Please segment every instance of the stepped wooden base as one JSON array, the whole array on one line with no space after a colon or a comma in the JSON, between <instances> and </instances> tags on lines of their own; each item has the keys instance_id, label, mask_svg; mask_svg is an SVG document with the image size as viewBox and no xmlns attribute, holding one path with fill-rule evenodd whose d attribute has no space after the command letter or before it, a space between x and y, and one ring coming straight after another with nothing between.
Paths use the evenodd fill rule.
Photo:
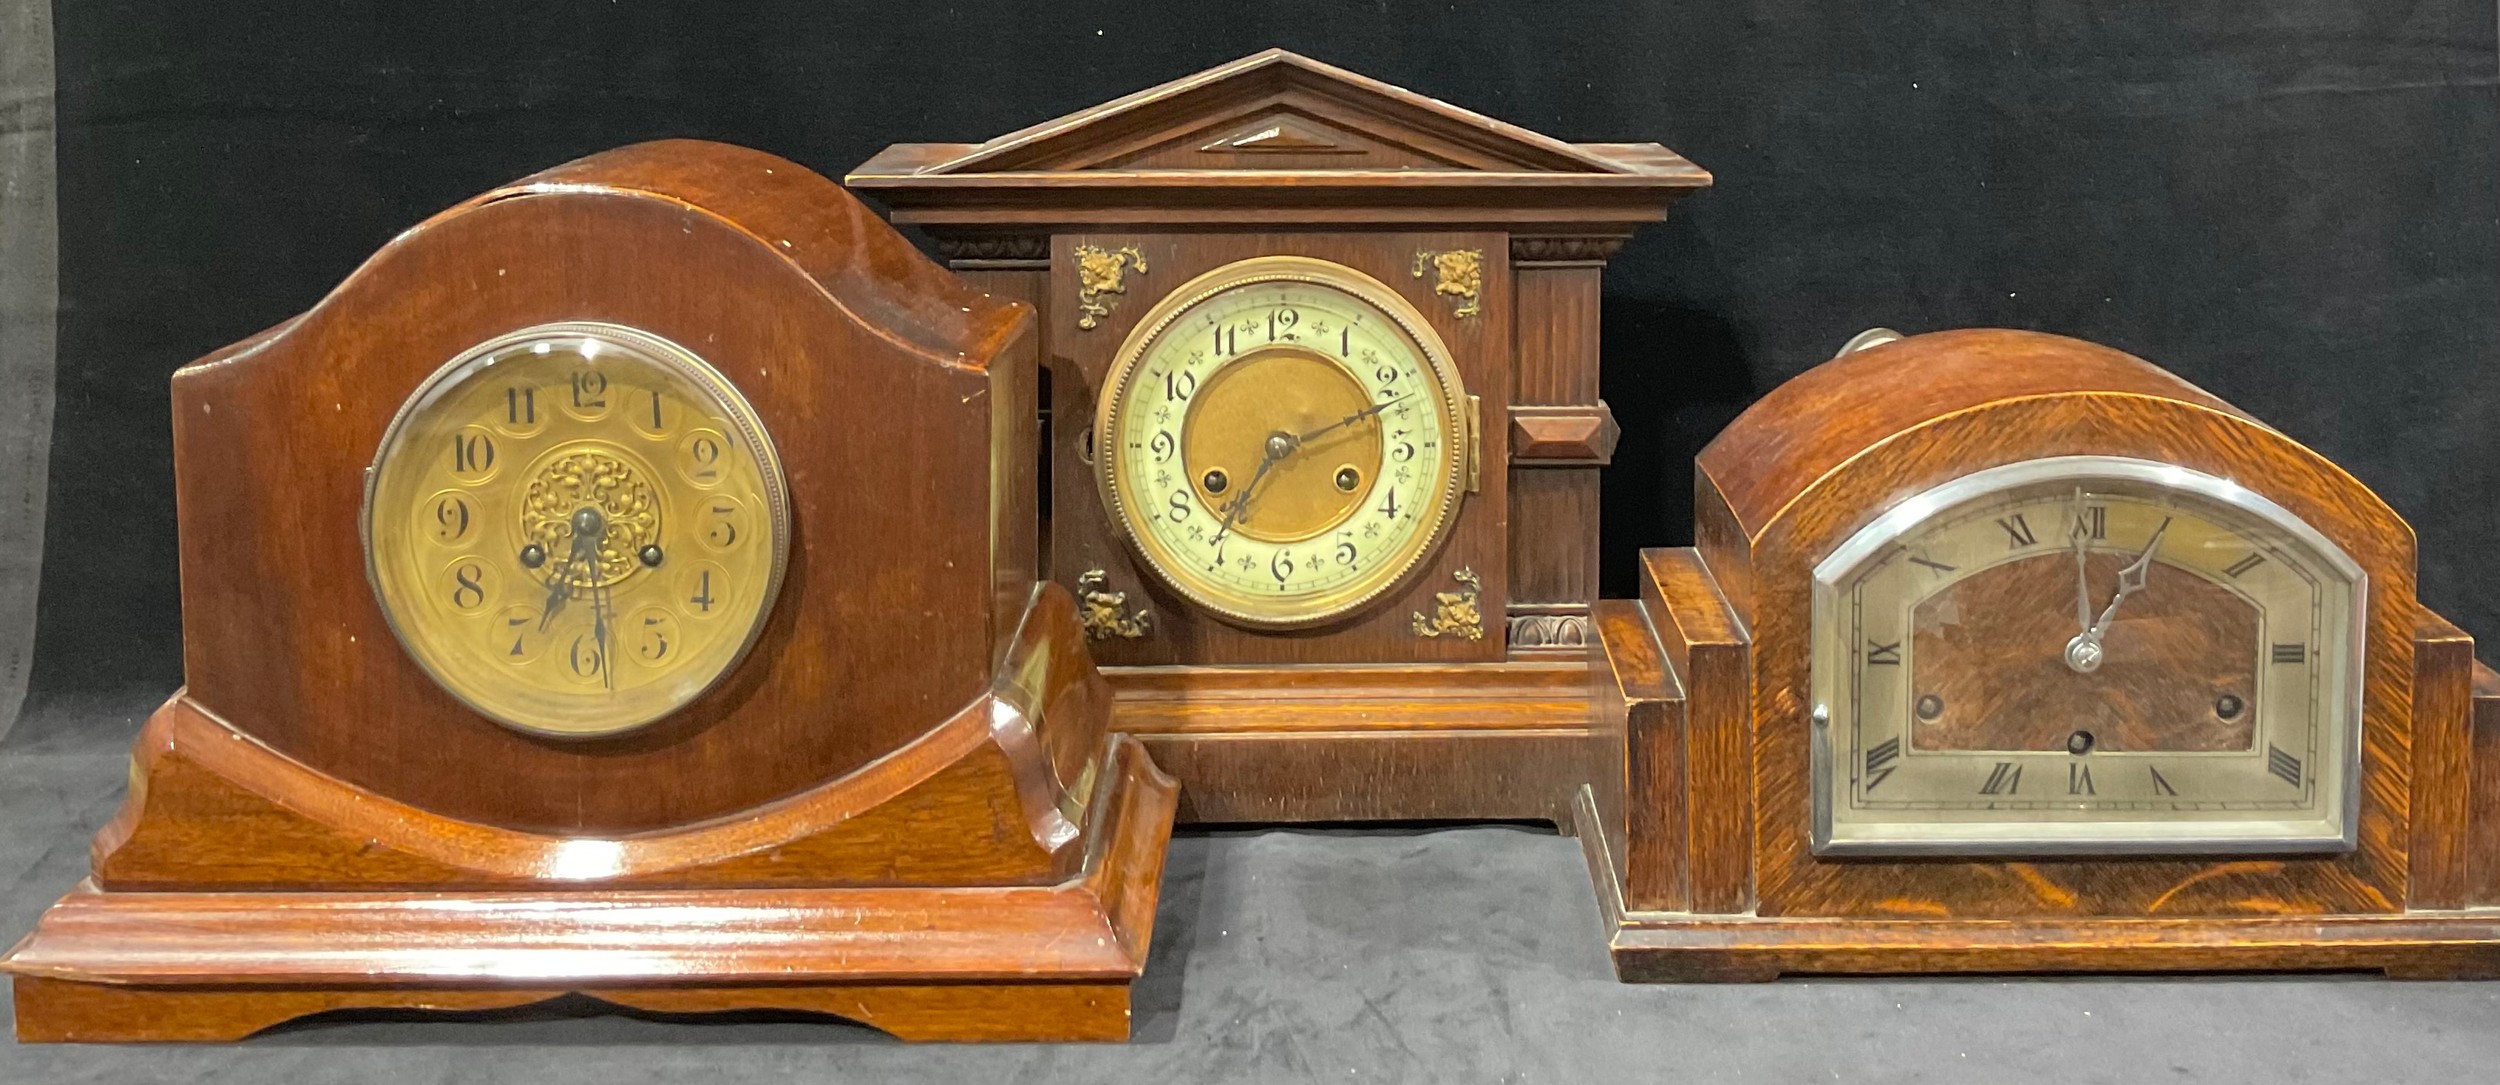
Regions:
<instances>
[{"instance_id":1,"label":"stepped wooden base","mask_svg":"<svg viewBox=\"0 0 2500 1085\"><path fill-rule=\"evenodd\" d=\"M715 987L375 988L371 987L201 988L96 984L21 976L15 980L19 1040L29 1043L232 1042L286 1021L332 1010L482 1011L518 1007L578 993L623 1008L662 1013L705 1013L748 1010L775 1010L820 1013L865 1024L907 1041L1065 1042L1125 1040L1130 1030L1128 988L1125 983L935 984Z\"/></svg>"},{"instance_id":2,"label":"stepped wooden base","mask_svg":"<svg viewBox=\"0 0 2500 1085\"><path fill-rule=\"evenodd\" d=\"M1570 798L1584 778L1590 707L1586 661L1575 659L1459 665L1215 667L1115 667L1102 670L1115 692L1113 728L1133 734L1183 787L1178 819L1185 823L1431 820L1542 820L1571 831Z\"/></svg>"},{"instance_id":3,"label":"stepped wooden base","mask_svg":"<svg viewBox=\"0 0 2500 1085\"><path fill-rule=\"evenodd\" d=\"M2500 979L2500 908L2398 914L2182 918L2031 918L2012 920L1792 918L1623 911L1621 888L1594 820L1584 820L1580 834L1593 874L1618 977L1625 982L1764 982L1789 974L2298 971L2374 971L2402 979ZM1582 819L1594 819L1594 804L1584 797L1575 807Z\"/></svg>"},{"instance_id":4,"label":"stepped wooden base","mask_svg":"<svg viewBox=\"0 0 2500 1085\"><path fill-rule=\"evenodd\" d=\"M523 1005L574 992L629 1007L668 1012L776 1009L837 1014L912 1040L1123 1040L1128 1034L1128 987L1144 969L1175 791L1132 741L1113 740L1080 876L1055 886L777 888L645 890L191 892L106 890L89 880L54 905L4 963L14 974L20 1040L78 1042L231 1040L303 1014L354 1008L482 1009Z\"/></svg>"}]
</instances>

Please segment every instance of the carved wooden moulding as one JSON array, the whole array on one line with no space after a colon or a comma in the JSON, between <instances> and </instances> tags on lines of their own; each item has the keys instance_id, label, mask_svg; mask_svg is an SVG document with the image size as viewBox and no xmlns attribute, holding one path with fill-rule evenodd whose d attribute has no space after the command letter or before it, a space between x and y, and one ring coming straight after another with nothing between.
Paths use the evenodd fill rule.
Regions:
<instances>
[{"instance_id":1,"label":"carved wooden moulding","mask_svg":"<svg viewBox=\"0 0 2500 1085\"><path fill-rule=\"evenodd\" d=\"M182 369L173 380L188 685L151 718L136 745L127 804L95 840L92 872L8 956L23 1040L228 1040L301 1014L353 1007L484 1008L578 993L656 1011L792 1008L841 1015L914 1039L1119 1039L1146 951L1175 792L1136 743L1109 733L1110 691L1091 665L1075 601L1035 576L1032 313L965 288L829 181L765 153L675 140L627 147L555 168L450 209L392 241L308 313Z\"/></svg>"},{"instance_id":2,"label":"carved wooden moulding","mask_svg":"<svg viewBox=\"0 0 2500 1085\"><path fill-rule=\"evenodd\" d=\"M1627 979L1765 980L1784 972L2359 969L2422 977L2491 976L2500 962L2500 857L2480 823L2500 797L2491 677L2474 663L2470 638L2416 602L2414 535L2378 497L2322 457L2173 375L2118 351L2034 332L1962 331L1872 342L1776 389L1712 443L1698 460L1696 548L1644 552L1641 600L1600 604L1595 770L1577 811L1620 973Z\"/></svg>"},{"instance_id":3,"label":"carved wooden moulding","mask_svg":"<svg viewBox=\"0 0 2500 1085\"><path fill-rule=\"evenodd\" d=\"M931 236L955 269L989 292L1035 304L1049 373L1047 575L1087 599L1089 634L1118 696L1118 721L1184 782L1182 818L1203 821L1502 817L1564 819L1589 713L1581 677L1597 580L1598 478L1619 430L1598 392L1598 289L1606 258L1710 175L1657 143L1567 143L1281 50L1271 50L981 143L890 146L846 179Z\"/></svg>"}]
</instances>

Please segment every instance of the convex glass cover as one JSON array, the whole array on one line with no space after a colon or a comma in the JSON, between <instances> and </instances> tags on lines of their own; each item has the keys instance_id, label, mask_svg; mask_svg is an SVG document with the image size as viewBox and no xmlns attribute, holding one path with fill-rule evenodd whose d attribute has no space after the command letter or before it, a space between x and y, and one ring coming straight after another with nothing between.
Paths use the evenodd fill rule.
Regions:
<instances>
[{"instance_id":1,"label":"convex glass cover","mask_svg":"<svg viewBox=\"0 0 2500 1085\"><path fill-rule=\"evenodd\" d=\"M1340 265L1299 257L1263 257L1218 268L1177 290L1146 315L1119 354L1101 397L1095 440L1099 487L1114 519L1154 571L1191 602L1238 624L1277 629L1317 624L1353 611L1400 582L1445 535L1466 486L1471 452L1469 402L1445 347L1413 307L1379 281Z\"/></svg>"},{"instance_id":2,"label":"convex glass cover","mask_svg":"<svg viewBox=\"0 0 2500 1085\"><path fill-rule=\"evenodd\" d=\"M610 324L540 326L483 344L440 369L412 395L388 429L368 475L364 528L371 585L400 641L438 683L478 712L508 726L539 733L585 736L626 731L673 713L712 686L745 654L769 613L785 565L788 515L782 475L772 444L749 405L726 379L691 353L658 337Z\"/></svg>"},{"instance_id":3,"label":"convex glass cover","mask_svg":"<svg viewBox=\"0 0 2500 1085\"><path fill-rule=\"evenodd\" d=\"M2175 466L2126 458L2079 456L2021 462L1961 477L1903 502L1853 536L1817 567L1813 616L1816 775L1815 848L1819 853L1962 854L2344 851L2353 845L2363 573L2342 551L2280 506L2230 481Z\"/></svg>"}]
</instances>

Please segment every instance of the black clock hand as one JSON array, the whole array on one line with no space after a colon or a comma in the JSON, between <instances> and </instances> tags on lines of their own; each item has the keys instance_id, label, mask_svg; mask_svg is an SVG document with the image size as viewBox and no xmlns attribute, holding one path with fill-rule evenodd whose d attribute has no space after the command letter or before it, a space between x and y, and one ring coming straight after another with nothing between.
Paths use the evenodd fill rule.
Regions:
<instances>
[{"instance_id":1,"label":"black clock hand","mask_svg":"<svg viewBox=\"0 0 2500 1085\"><path fill-rule=\"evenodd\" d=\"M602 581L602 570L594 552L591 570L591 599L594 621L594 640L598 651L603 687L613 693L613 661L610 655L608 613L608 590Z\"/></svg>"},{"instance_id":2,"label":"black clock hand","mask_svg":"<svg viewBox=\"0 0 2500 1085\"><path fill-rule=\"evenodd\" d=\"M548 580L549 593L543 609L540 630L544 632L569 601L571 587L570 578L576 568L586 559L596 564L598 539L584 532L598 530L604 525L596 510L586 508L576 512L571 519L570 550L563 563L555 568Z\"/></svg>"},{"instance_id":3,"label":"black clock hand","mask_svg":"<svg viewBox=\"0 0 2500 1085\"><path fill-rule=\"evenodd\" d=\"M544 633L569 599L570 587L569 578L578 556L578 545L575 553L551 571L547 579L548 594L544 603L539 630Z\"/></svg>"},{"instance_id":4,"label":"black clock hand","mask_svg":"<svg viewBox=\"0 0 2500 1085\"><path fill-rule=\"evenodd\" d=\"M1304 433L1291 439L1293 447L1290 451L1298 450L1302 445L1320 436L1341 428L1352 425L1381 413L1412 397L1415 393L1410 392L1361 410L1338 421Z\"/></svg>"},{"instance_id":5,"label":"black clock hand","mask_svg":"<svg viewBox=\"0 0 2500 1085\"><path fill-rule=\"evenodd\" d=\"M1248 504L1256 492L1258 484L1274 466L1298 447L1298 441L1291 436L1279 433L1273 435L1268 439L1262 460L1251 478L1234 500L1217 531L1209 540L1211 545L1218 545L1245 511Z\"/></svg>"},{"instance_id":6,"label":"black clock hand","mask_svg":"<svg viewBox=\"0 0 2500 1085\"><path fill-rule=\"evenodd\" d=\"M596 508L585 507L576 511L569 519L570 547L568 555L562 564L553 571L548 581L549 593L543 613L540 629L544 631L568 601L571 588L570 577L576 567L587 561L595 573L598 560L598 547L605 528L605 519Z\"/></svg>"}]
</instances>

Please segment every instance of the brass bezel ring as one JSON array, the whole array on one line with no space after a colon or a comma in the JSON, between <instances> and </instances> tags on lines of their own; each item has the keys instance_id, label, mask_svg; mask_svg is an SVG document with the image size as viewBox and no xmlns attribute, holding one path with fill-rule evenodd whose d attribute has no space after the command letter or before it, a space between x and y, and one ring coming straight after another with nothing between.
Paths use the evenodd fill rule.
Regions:
<instances>
[{"instance_id":1,"label":"brass bezel ring","mask_svg":"<svg viewBox=\"0 0 2500 1085\"><path fill-rule=\"evenodd\" d=\"M728 378L690 350L670 340L636 328L602 322L572 321L536 325L499 335L459 353L428 375L400 405L383 433L365 473L358 525L367 581L385 622L405 653L441 688L477 714L518 732L545 738L592 740L623 735L665 719L714 690L742 665L768 625L787 571L791 533L790 499L779 452L752 405ZM386 461L410 421L455 388L454 378L470 365L525 343L571 337L602 341L634 351L685 379L705 396L753 451L765 494L764 511L773 529L769 570L755 616L741 643L702 687L656 711L597 729L555 728L512 718L476 701L448 680L406 631L383 589L373 540L375 501Z\"/></svg>"},{"instance_id":2,"label":"brass bezel ring","mask_svg":"<svg viewBox=\"0 0 2500 1085\"><path fill-rule=\"evenodd\" d=\"M1270 255L1227 263L1189 280L1150 307L1118 349L1099 393L1093 432L1095 482L1114 529L1158 579L1195 606L1234 624L1261 630L1284 631L1329 624L1374 603L1407 583L1447 541L1466 491L1474 437L1468 427L1466 387L1448 348L1420 309L1388 285L1354 268L1308 256ZM1125 457L1117 438L1127 394L1152 346L1186 313L1219 295L1249 285L1268 282L1305 284L1343 292L1388 317L1421 353L1436 385L1448 452L1440 483L1432 492L1432 508L1406 557L1344 587L1293 599L1297 613L1283 618L1241 606L1241 600L1275 598L1208 589L1172 571L1182 565L1136 520L1137 511L1122 495L1117 466Z\"/></svg>"}]
</instances>

